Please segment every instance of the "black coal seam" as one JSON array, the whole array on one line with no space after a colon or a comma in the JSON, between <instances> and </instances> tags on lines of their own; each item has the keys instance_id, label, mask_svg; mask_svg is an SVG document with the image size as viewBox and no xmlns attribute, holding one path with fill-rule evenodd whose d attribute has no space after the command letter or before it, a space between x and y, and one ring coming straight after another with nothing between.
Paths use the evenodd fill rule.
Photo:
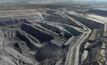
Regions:
<instances>
[{"instance_id":1,"label":"black coal seam","mask_svg":"<svg viewBox=\"0 0 107 65\"><path fill-rule=\"evenodd\" d=\"M14 48L21 53L22 53L22 49L20 47L18 43L14 43Z\"/></svg>"},{"instance_id":2,"label":"black coal seam","mask_svg":"<svg viewBox=\"0 0 107 65\"><path fill-rule=\"evenodd\" d=\"M49 41L54 38L54 37L42 32L37 29L35 29L35 28L31 26L26 24L22 24L21 27L21 29L28 33L29 34L30 34L35 37L41 42L45 42Z\"/></svg>"},{"instance_id":3,"label":"black coal seam","mask_svg":"<svg viewBox=\"0 0 107 65\"><path fill-rule=\"evenodd\" d=\"M45 23L39 23L40 25L50 30L52 30L52 31L57 33L60 34L61 30L54 26L49 25Z\"/></svg>"},{"instance_id":4,"label":"black coal seam","mask_svg":"<svg viewBox=\"0 0 107 65\"><path fill-rule=\"evenodd\" d=\"M24 40L29 48L34 50L35 47L33 45L26 37L27 36L17 31L17 37L19 37L23 42Z\"/></svg>"}]
</instances>

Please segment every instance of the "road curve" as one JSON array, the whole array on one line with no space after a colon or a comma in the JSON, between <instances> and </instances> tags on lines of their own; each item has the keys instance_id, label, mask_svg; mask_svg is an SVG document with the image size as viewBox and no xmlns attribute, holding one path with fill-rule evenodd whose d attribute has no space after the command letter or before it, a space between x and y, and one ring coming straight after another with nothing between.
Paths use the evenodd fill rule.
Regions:
<instances>
[{"instance_id":1,"label":"road curve","mask_svg":"<svg viewBox=\"0 0 107 65\"><path fill-rule=\"evenodd\" d=\"M76 19L72 18L63 12L59 11L58 10L59 13L73 21L78 24L78 25L83 27L83 31L84 30L88 32L83 32L82 36L81 34L79 38L76 42L73 42L75 43L70 42L71 44L69 48L66 60L65 65L79 65L79 57L80 53L79 55L80 48L83 42L86 41L86 40L89 36L91 33L91 29L90 29L86 26L78 21Z\"/></svg>"}]
</instances>

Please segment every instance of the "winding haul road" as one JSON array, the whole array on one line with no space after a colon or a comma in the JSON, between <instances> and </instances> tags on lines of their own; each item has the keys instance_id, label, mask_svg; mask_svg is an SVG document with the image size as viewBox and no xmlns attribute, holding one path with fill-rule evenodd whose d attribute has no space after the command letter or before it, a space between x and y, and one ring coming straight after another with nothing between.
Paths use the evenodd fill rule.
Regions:
<instances>
[{"instance_id":1,"label":"winding haul road","mask_svg":"<svg viewBox=\"0 0 107 65\"><path fill-rule=\"evenodd\" d=\"M89 36L91 33L91 29L89 29L89 28L78 21L76 19L72 18L63 12L59 11L58 10L59 13L73 21L79 25L82 26L84 31L82 32L82 36L81 34L79 38L76 42L72 43L69 39L68 42L72 44L70 45L69 49L66 60L65 65L79 65L79 60L80 62L79 57L80 54L78 53L80 52L80 48L83 42L86 41L86 40ZM88 32L83 32L86 31Z\"/></svg>"}]
</instances>

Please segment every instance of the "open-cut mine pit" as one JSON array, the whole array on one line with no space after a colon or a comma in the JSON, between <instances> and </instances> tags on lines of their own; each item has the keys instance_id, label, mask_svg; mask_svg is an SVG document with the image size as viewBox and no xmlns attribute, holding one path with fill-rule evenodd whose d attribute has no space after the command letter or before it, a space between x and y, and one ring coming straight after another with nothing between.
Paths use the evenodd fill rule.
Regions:
<instances>
[{"instance_id":1,"label":"open-cut mine pit","mask_svg":"<svg viewBox=\"0 0 107 65\"><path fill-rule=\"evenodd\" d=\"M81 33L74 29L60 22L56 23L48 21L49 23L32 21L32 22L26 19L22 19L14 20L16 19L11 19L5 20L7 19L1 19L0 22L0 60L1 64L10 65L42 65L54 65L58 63L64 65L64 64L66 60L66 56L68 51L69 45L65 45L65 44L69 38L70 39L73 36L79 36ZM63 20L62 21L63 23Z\"/></svg>"}]
</instances>

